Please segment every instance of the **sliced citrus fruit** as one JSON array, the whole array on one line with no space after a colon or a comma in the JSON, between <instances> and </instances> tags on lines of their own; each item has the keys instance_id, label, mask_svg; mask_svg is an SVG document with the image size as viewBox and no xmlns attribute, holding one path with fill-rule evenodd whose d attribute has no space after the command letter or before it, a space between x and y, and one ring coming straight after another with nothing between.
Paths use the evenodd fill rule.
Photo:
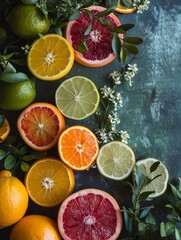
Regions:
<instances>
[{"instance_id":1,"label":"sliced citrus fruit","mask_svg":"<svg viewBox=\"0 0 181 240\"><path fill-rule=\"evenodd\" d=\"M42 151L47 150L53 147L57 142L59 136L62 131L65 127L65 121L63 116L59 110L53 105L48 103L40 102L29 105L23 112L22 112L18 118L17 124L18 130L22 138L26 143L27 145L36 150L38 150Z\"/></svg>"},{"instance_id":2,"label":"sliced citrus fruit","mask_svg":"<svg viewBox=\"0 0 181 240\"><path fill-rule=\"evenodd\" d=\"M0 140L4 141L8 135L10 131L10 127L9 123L7 119L5 119L3 124L1 128L0 126Z\"/></svg>"},{"instance_id":3,"label":"sliced citrus fruit","mask_svg":"<svg viewBox=\"0 0 181 240\"><path fill-rule=\"evenodd\" d=\"M135 162L135 157L134 153L130 147L120 141L112 141L102 146L99 152L99 154L97 158L97 166L100 173L104 176L111 179L116 180L122 180L128 177L131 173L133 169Z\"/></svg>"},{"instance_id":4,"label":"sliced citrus fruit","mask_svg":"<svg viewBox=\"0 0 181 240\"><path fill-rule=\"evenodd\" d=\"M25 177L25 185L28 191L29 196L33 201L39 205L46 207L50 207L58 205L61 202L72 192L75 183L73 171L58 159L48 157L50 158L45 158L37 161L31 166Z\"/></svg>"},{"instance_id":5,"label":"sliced citrus fruit","mask_svg":"<svg viewBox=\"0 0 181 240\"><path fill-rule=\"evenodd\" d=\"M119 206L115 199L111 195L104 191L96 189L85 189L72 194L67 198L66 198L60 207L58 214L58 226L60 233L65 240L76 239L98 239L115 240L119 236L122 226L122 217Z\"/></svg>"},{"instance_id":6,"label":"sliced citrus fruit","mask_svg":"<svg viewBox=\"0 0 181 240\"><path fill-rule=\"evenodd\" d=\"M93 13L94 17L92 18L84 11L82 11L80 16L77 20L69 21L66 30L66 39L70 42L73 47L75 54L75 60L79 63L85 66L92 67L98 67L103 66L109 63L115 59L115 55L112 49L112 38L113 36L108 28L98 20L97 14L105 10L105 8L100 6L91 6L86 9ZM115 28L120 25L119 19L112 13L107 16L103 17L103 20L109 22L112 28ZM78 51L81 43L85 44L87 49L82 53ZM91 29L87 34L86 30L90 28L91 25Z\"/></svg>"},{"instance_id":7,"label":"sliced citrus fruit","mask_svg":"<svg viewBox=\"0 0 181 240\"><path fill-rule=\"evenodd\" d=\"M81 76L75 76L71 78L64 81L58 88L55 95L56 105L63 115L67 117L72 119L79 120L84 119L91 115L96 111L99 104L100 98L100 96L97 88L93 82L89 79L85 77Z\"/></svg>"},{"instance_id":8,"label":"sliced citrus fruit","mask_svg":"<svg viewBox=\"0 0 181 240\"><path fill-rule=\"evenodd\" d=\"M120 0L118 0L118 4L115 10L116 12L124 14L129 14L134 12L138 9L135 7L131 7L131 8L123 6L120 2Z\"/></svg>"},{"instance_id":9,"label":"sliced citrus fruit","mask_svg":"<svg viewBox=\"0 0 181 240\"><path fill-rule=\"evenodd\" d=\"M72 126L63 131L60 136L58 142L58 150L60 157L62 161L73 169L76 170L84 170L89 168L93 163L95 161L98 154L99 148L98 141L96 137L92 131L87 128L83 126Z\"/></svg>"},{"instance_id":10,"label":"sliced citrus fruit","mask_svg":"<svg viewBox=\"0 0 181 240\"><path fill-rule=\"evenodd\" d=\"M72 47L68 41L63 37L57 34L47 34L33 43L27 59L28 63L28 67L32 74L36 77L43 80L57 80L61 78L67 74L71 69L73 65L74 61L74 52Z\"/></svg>"},{"instance_id":11,"label":"sliced citrus fruit","mask_svg":"<svg viewBox=\"0 0 181 240\"><path fill-rule=\"evenodd\" d=\"M148 159L141 160L136 162L136 166L140 169L143 174L151 179L152 179L157 176L160 175L160 176L156 178L143 189L142 188L142 192L153 191L155 191L149 195L149 197L154 198L159 196L163 194L165 191L166 190L169 177L169 175L168 171L166 167L160 160L153 158L146 158ZM159 160L159 165L155 171L151 172L150 171L150 167L156 162L158 162Z\"/></svg>"}]
</instances>

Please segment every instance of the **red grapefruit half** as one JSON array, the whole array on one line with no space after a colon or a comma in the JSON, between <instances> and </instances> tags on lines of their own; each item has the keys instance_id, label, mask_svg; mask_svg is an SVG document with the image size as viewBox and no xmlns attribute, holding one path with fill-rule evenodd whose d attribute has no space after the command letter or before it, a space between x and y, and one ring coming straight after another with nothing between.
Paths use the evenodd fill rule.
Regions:
<instances>
[{"instance_id":1,"label":"red grapefruit half","mask_svg":"<svg viewBox=\"0 0 181 240\"><path fill-rule=\"evenodd\" d=\"M22 112L18 118L17 125L18 130L22 138L28 146L29 146L33 149L42 151L47 150L53 147L57 142L60 134L65 128L65 121L63 116L59 110L53 105L48 103L43 102L39 102L30 105Z\"/></svg>"},{"instance_id":2,"label":"red grapefruit half","mask_svg":"<svg viewBox=\"0 0 181 240\"><path fill-rule=\"evenodd\" d=\"M113 61L116 57L113 52L111 44L112 40L112 35L106 26L101 23L97 18L96 14L105 10L106 8L99 6L91 6L86 9L92 12L95 16L92 20L85 12L81 12L80 16L77 20L69 21L66 30L66 39L70 42L73 47L75 55L75 60L82 65L90 67L98 67L103 66ZM102 18L107 21L111 24L112 28L115 28L121 24L119 19L112 13ZM78 52L78 46L81 41L85 42L87 47L86 51L82 53ZM85 32L92 21L92 27L89 34L85 35Z\"/></svg>"},{"instance_id":3,"label":"red grapefruit half","mask_svg":"<svg viewBox=\"0 0 181 240\"><path fill-rule=\"evenodd\" d=\"M119 206L115 199L111 195L104 191L96 189L87 189L81 190L73 194L66 198L60 207L58 214L58 219L57 221L59 230L64 240L81 239L81 240L86 239L93 240L97 239L106 240L115 240L119 235L121 231L122 225L122 217Z\"/></svg>"}]
</instances>

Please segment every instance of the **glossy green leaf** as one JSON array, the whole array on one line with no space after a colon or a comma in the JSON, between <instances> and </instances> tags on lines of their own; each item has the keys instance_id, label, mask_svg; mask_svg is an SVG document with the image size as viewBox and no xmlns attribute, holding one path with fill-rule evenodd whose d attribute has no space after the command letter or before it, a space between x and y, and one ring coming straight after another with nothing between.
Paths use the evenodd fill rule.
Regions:
<instances>
[{"instance_id":1,"label":"glossy green leaf","mask_svg":"<svg viewBox=\"0 0 181 240\"><path fill-rule=\"evenodd\" d=\"M154 191L145 191L147 192L142 192L139 197L139 201L144 200L146 200L150 195L151 194L156 192Z\"/></svg>"},{"instance_id":2,"label":"glossy green leaf","mask_svg":"<svg viewBox=\"0 0 181 240\"><path fill-rule=\"evenodd\" d=\"M128 54L125 48L123 47L122 46L120 53L120 60L123 64L124 63L127 61L128 55Z\"/></svg>"},{"instance_id":3,"label":"glossy green leaf","mask_svg":"<svg viewBox=\"0 0 181 240\"><path fill-rule=\"evenodd\" d=\"M19 73L1 73L0 76L0 80L3 81L11 83L15 83L24 81L28 80L28 79L27 75L21 72L17 72Z\"/></svg>"},{"instance_id":4,"label":"glossy green leaf","mask_svg":"<svg viewBox=\"0 0 181 240\"><path fill-rule=\"evenodd\" d=\"M26 154L28 150L27 146L24 146L20 148L19 151L19 155L23 156L24 155Z\"/></svg>"},{"instance_id":5,"label":"glossy green leaf","mask_svg":"<svg viewBox=\"0 0 181 240\"><path fill-rule=\"evenodd\" d=\"M157 170L157 169L160 164L160 162L158 161L156 162L154 162L150 167L150 173L152 173Z\"/></svg>"},{"instance_id":6,"label":"glossy green leaf","mask_svg":"<svg viewBox=\"0 0 181 240\"><path fill-rule=\"evenodd\" d=\"M91 20L94 19L94 13L93 15L92 11L85 9L81 10L86 13L90 18Z\"/></svg>"},{"instance_id":7,"label":"glossy green leaf","mask_svg":"<svg viewBox=\"0 0 181 240\"><path fill-rule=\"evenodd\" d=\"M99 17L103 17L108 15L113 12L114 12L114 11L116 7L117 6L112 6L103 11L98 13L97 16Z\"/></svg>"},{"instance_id":8,"label":"glossy green leaf","mask_svg":"<svg viewBox=\"0 0 181 240\"><path fill-rule=\"evenodd\" d=\"M61 36L63 36L62 29L60 27L56 27L55 30L56 34L57 34Z\"/></svg>"},{"instance_id":9,"label":"glossy green leaf","mask_svg":"<svg viewBox=\"0 0 181 240\"><path fill-rule=\"evenodd\" d=\"M142 210L139 217L141 220L145 218L148 214L150 212L151 208L146 208Z\"/></svg>"},{"instance_id":10,"label":"glossy green leaf","mask_svg":"<svg viewBox=\"0 0 181 240\"><path fill-rule=\"evenodd\" d=\"M14 156L10 154L10 155L7 156L4 161L4 168L8 170L12 169L15 165L16 164L16 160Z\"/></svg>"},{"instance_id":11,"label":"glossy green leaf","mask_svg":"<svg viewBox=\"0 0 181 240\"><path fill-rule=\"evenodd\" d=\"M149 212L145 219L145 222L149 224L155 225L156 223L156 221L154 217L151 213L152 212Z\"/></svg>"},{"instance_id":12,"label":"glossy green leaf","mask_svg":"<svg viewBox=\"0 0 181 240\"><path fill-rule=\"evenodd\" d=\"M97 20L110 29L111 29L112 32L112 26L109 20L101 18L98 18Z\"/></svg>"},{"instance_id":13,"label":"glossy green leaf","mask_svg":"<svg viewBox=\"0 0 181 240\"><path fill-rule=\"evenodd\" d=\"M89 6L94 5L95 1L93 0L87 0L89 1L84 1L82 7L83 8L85 8Z\"/></svg>"},{"instance_id":14,"label":"glossy green leaf","mask_svg":"<svg viewBox=\"0 0 181 240\"><path fill-rule=\"evenodd\" d=\"M181 238L181 231L180 230L176 228L175 231L175 236L176 240L180 240Z\"/></svg>"},{"instance_id":15,"label":"glossy green leaf","mask_svg":"<svg viewBox=\"0 0 181 240\"><path fill-rule=\"evenodd\" d=\"M126 37L128 38L124 38L123 41L127 43L135 45L138 45L144 42L143 41L141 38L137 37Z\"/></svg>"},{"instance_id":16,"label":"glossy green leaf","mask_svg":"<svg viewBox=\"0 0 181 240\"><path fill-rule=\"evenodd\" d=\"M108 8L112 6L117 6L117 0L105 0L105 4L107 8L108 6Z\"/></svg>"},{"instance_id":17,"label":"glossy green leaf","mask_svg":"<svg viewBox=\"0 0 181 240\"><path fill-rule=\"evenodd\" d=\"M161 237L166 237L165 224L164 222L161 222L160 227L160 233Z\"/></svg>"},{"instance_id":18,"label":"glossy green leaf","mask_svg":"<svg viewBox=\"0 0 181 240\"><path fill-rule=\"evenodd\" d=\"M29 164L23 161L22 161L20 165L21 169L23 172L27 172L29 170L30 166Z\"/></svg>"},{"instance_id":19,"label":"glossy green leaf","mask_svg":"<svg viewBox=\"0 0 181 240\"><path fill-rule=\"evenodd\" d=\"M136 26L133 24L124 24L120 26L122 27L121 28L125 31L127 31L133 28L134 27Z\"/></svg>"},{"instance_id":20,"label":"glossy green leaf","mask_svg":"<svg viewBox=\"0 0 181 240\"><path fill-rule=\"evenodd\" d=\"M131 54L135 55L139 54L137 53L139 52L137 47L133 45L131 45L125 44L124 46Z\"/></svg>"},{"instance_id":21,"label":"glossy green leaf","mask_svg":"<svg viewBox=\"0 0 181 240\"><path fill-rule=\"evenodd\" d=\"M146 228L146 224L141 222L139 222L138 225L138 230L141 235L145 234Z\"/></svg>"},{"instance_id":22,"label":"glossy green leaf","mask_svg":"<svg viewBox=\"0 0 181 240\"><path fill-rule=\"evenodd\" d=\"M123 206L123 209L124 221L126 229L129 230L129 226L130 218L126 208Z\"/></svg>"},{"instance_id":23,"label":"glossy green leaf","mask_svg":"<svg viewBox=\"0 0 181 240\"><path fill-rule=\"evenodd\" d=\"M171 235L174 231L175 227L175 224L171 222L166 222L165 225L165 231L167 236Z\"/></svg>"},{"instance_id":24,"label":"glossy green leaf","mask_svg":"<svg viewBox=\"0 0 181 240\"><path fill-rule=\"evenodd\" d=\"M85 36L90 34L92 27L92 22L90 22L85 32L84 33Z\"/></svg>"},{"instance_id":25,"label":"glossy green leaf","mask_svg":"<svg viewBox=\"0 0 181 240\"><path fill-rule=\"evenodd\" d=\"M78 49L77 49L79 53L82 53L87 51L88 49L86 45L86 42L82 41L80 41L78 45Z\"/></svg>"},{"instance_id":26,"label":"glossy green leaf","mask_svg":"<svg viewBox=\"0 0 181 240\"><path fill-rule=\"evenodd\" d=\"M112 31L122 34L126 34L126 31L121 27L123 26L120 26L116 28Z\"/></svg>"},{"instance_id":27,"label":"glossy green leaf","mask_svg":"<svg viewBox=\"0 0 181 240\"><path fill-rule=\"evenodd\" d=\"M31 154L23 156L22 160L23 159L25 161L27 161L36 160L44 157L47 156L47 152L46 152L35 151L33 152Z\"/></svg>"},{"instance_id":28,"label":"glossy green leaf","mask_svg":"<svg viewBox=\"0 0 181 240\"><path fill-rule=\"evenodd\" d=\"M0 160L2 160L6 155L6 151L5 151L1 149L0 150Z\"/></svg>"},{"instance_id":29,"label":"glossy green leaf","mask_svg":"<svg viewBox=\"0 0 181 240\"><path fill-rule=\"evenodd\" d=\"M69 21L72 21L78 19L80 16L80 11L79 10L75 10L75 12L69 16Z\"/></svg>"},{"instance_id":30,"label":"glossy green leaf","mask_svg":"<svg viewBox=\"0 0 181 240\"><path fill-rule=\"evenodd\" d=\"M16 70L13 65L9 62L8 63L5 68L3 72L4 73L16 73Z\"/></svg>"},{"instance_id":31,"label":"glossy green leaf","mask_svg":"<svg viewBox=\"0 0 181 240\"><path fill-rule=\"evenodd\" d=\"M118 35L114 33L113 35L112 42L112 49L114 53L117 57L120 62L120 57L121 43L120 39Z\"/></svg>"},{"instance_id":32,"label":"glossy green leaf","mask_svg":"<svg viewBox=\"0 0 181 240\"><path fill-rule=\"evenodd\" d=\"M130 6L130 8L133 7L133 4L131 0L120 0L120 4L124 6L129 8Z\"/></svg>"}]
</instances>

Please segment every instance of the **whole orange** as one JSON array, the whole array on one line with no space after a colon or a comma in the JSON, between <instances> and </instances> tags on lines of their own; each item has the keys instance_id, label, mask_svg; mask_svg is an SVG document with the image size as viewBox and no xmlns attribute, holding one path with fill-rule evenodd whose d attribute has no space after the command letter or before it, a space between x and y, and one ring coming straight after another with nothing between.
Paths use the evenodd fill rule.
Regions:
<instances>
[{"instance_id":1,"label":"whole orange","mask_svg":"<svg viewBox=\"0 0 181 240\"><path fill-rule=\"evenodd\" d=\"M21 219L24 215L27 209L28 205L28 194L26 189L22 182L17 178L13 176L12 176L11 172L6 170L2 170L1 172L0 170L0 197L1 201L0 206L0 228L8 227L8 226L12 225Z\"/></svg>"},{"instance_id":2,"label":"whole orange","mask_svg":"<svg viewBox=\"0 0 181 240\"><path fill-rule=\"evenodd\" d=\"M16 223L11 232L10 236L10 240L30 240L34 239L41 240L59 240L63 239L61 238L59 233L58 228L55 221L48 217L40 215L29 215L24 217L17 223Z\"/></svg>"}]
</instances>

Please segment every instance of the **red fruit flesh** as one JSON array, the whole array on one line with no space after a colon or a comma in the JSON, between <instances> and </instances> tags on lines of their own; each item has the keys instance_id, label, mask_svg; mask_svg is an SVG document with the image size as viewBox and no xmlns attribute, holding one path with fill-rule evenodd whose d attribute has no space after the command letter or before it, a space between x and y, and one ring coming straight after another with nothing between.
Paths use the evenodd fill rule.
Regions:
<instances>
[{"instance_id":1,"label":"red fruit flesh","mask_svg":"<svg viewBox=\"0 0 181 240\"><path fill-rule=\"evenodd\" d=\"M99 190L83 190L79 192L85 192L85 194L78 195L66 203L68 204L63 206L63 215L60 217L62 213L61 207L59 213L59 220L62 224L63 230L64 232L62 236L65 240L68 239L84 240L82 239L91 240L106 240L110 239L115 240L118 236L121 230L122 222L120 211L118 206L115 200L111 196L104 192ZM60 233L63 233L60 226L58 223L59 227Z\"/></svg>"}]
</instances>

